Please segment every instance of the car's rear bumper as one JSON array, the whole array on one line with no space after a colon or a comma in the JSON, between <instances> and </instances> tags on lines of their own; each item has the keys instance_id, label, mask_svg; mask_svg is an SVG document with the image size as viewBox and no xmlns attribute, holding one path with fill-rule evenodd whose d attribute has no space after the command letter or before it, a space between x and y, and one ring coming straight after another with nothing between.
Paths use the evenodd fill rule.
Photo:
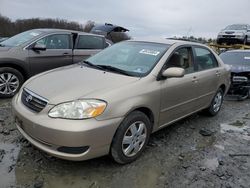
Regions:
<instances>
[{"instance_id":1,"label":"car's rear bumper","mask_svg":"<svg viewBox=\"0 0 250 188\"><path fill-rule=\"evenodd\" d=\"M107 120L99 121L95 119L79 120L75 120L55 119L48 116L46 112L36 113L30 111L27 107L23 105L20 99L16 96L14 97L12 102L13 112L16 122L17 127L21 134L35 146L44 151L54 156L65 159L70 160L85 160L105 155L109 153L110 146L114 135L117 128L122 120L122 118L118 118Z\"/></svg>"}]
</instances>

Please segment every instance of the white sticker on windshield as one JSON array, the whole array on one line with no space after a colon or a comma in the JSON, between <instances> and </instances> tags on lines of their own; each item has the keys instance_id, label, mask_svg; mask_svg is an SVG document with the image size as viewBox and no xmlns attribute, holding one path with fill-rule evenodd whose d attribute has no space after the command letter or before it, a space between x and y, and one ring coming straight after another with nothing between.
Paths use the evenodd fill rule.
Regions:
<instances>
[{"instance_id":1,"label":"white sticker on windshield","mask_svg":"<svg viewBox=\"0 0 250 188\"><path fill-rule=\"evenodd\" d=\"M32 32L29 34L35 37L39 35L38 33Z\"/></svg>"},{"instance_id":2,"label":"white sticker on windshield","mask_svg":"<svg viewBox=\"0 0 250 188\"><path fill-rule=\"evenodd\" d=\"M250 57L244 57L244 59L249 60L250 60Z\"/></svg>"},{"instance_id":3,"label":"white sticker on windshield","mask_svg":"<svg viewBox=\"0 0 250 188\"><path fill-rule=\"evenodd\" d=\"M156 56L161 52L158 51L150 50L146 49L142 49L139 53L144 54Z\"/></svg>"}]
</instances>

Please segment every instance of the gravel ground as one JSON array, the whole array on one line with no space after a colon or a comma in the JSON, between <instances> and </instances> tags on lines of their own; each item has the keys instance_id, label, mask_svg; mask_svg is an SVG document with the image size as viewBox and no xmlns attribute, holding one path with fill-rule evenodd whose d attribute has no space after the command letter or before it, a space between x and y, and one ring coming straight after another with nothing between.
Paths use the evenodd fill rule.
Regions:
<instances>
[{"instance_id":1,"label":"gravel ground","mask_svg":"<svg viewBox=\"0 0 250 188\"><path fill-rule=\"evenodd\" d=\"M226 100L221 111L216 117L208 117L198 113L176 123L153 134L146 150L138 160L131 164L121 166L115 163L108 157L104 157L87 161L79 162L73 162L57 159L46 154L38 150L29 144L19 133L15 128L11 114L10 100L0 100L0 188L11 187L44 187L59 188L70 187L74 188L85 187L95 188L100 187L110 187L119 188L128 187L132 188L137 187L149 188L158 187L181 187L198 187L196 188L208 187L237 188L250 187L250 100L242 101L243 102Z\"/></svg>"}]
</instances>

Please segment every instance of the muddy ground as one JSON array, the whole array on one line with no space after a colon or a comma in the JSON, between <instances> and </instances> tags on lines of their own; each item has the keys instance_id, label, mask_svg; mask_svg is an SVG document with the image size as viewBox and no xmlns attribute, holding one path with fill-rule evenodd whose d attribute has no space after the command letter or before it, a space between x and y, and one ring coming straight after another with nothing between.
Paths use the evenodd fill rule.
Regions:
<instances>
[{"instance_id":1,"label":"muddy ground","mask_svg":"<svg viewBox=\"0 0 250 188\"><path fill-rule=\"evenodd\" d=\"M134 163L123 166L116 164L106 156L101 158L80 162L71 162L53 158L31 146L19 133L15 128L11 114L10 100L0 100L0 188L11 187L44 187L59 188L70 187L74 188L87 187L95 188L100 187L128 187L132 188L137 187L149 188L158 187L182 188L183 187L214 187L231 188L250 187L250 99L242 102L226 100L221 111L216 117L208 117L199 113L191 116L160 131L152 135L146 150L140 158Z\"/></svg>"}]
</instances>

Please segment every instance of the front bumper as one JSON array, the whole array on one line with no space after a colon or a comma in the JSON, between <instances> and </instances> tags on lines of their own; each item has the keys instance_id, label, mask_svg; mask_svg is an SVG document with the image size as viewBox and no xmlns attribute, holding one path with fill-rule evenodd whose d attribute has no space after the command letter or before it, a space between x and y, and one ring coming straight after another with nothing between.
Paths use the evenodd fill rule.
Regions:
<instances>
[{"instance_id":1,"label":"front bumper","mask_svg":"<svg viewBox=\"0 0 250 188\"><path fill-rule=\"evenodd\" d=\"M250 79L244 76L235 76L233 73L231 79L232 79L231 82L230 88L228 94L235 95L243 96L248 95L248 93L250 89Z\"/></svg>"},{"instance_id":2,"label":"front bumper","mask_svg":"<svg viewBox=\"0 0 250 188\"><path fill-rule=\"evenodd\" d=\"M116 130L121 122L123 118L118 118L106 120L99 121L95 119L80 120L76 120L56 119L48 117L48 111L51 109L52 105L47 105L45 109L39 113L35 113L22 104L20 98L17 94L12 101L13 113L16 121L16 125L21 134L32 144L38 148L54 156L64 159L77 161L84 160L101 156L108 154L112 140ZM59 149L63 147L66 148L85 148L82 153L75 153L63 152Z\"/></svg>"}]
</instances>

